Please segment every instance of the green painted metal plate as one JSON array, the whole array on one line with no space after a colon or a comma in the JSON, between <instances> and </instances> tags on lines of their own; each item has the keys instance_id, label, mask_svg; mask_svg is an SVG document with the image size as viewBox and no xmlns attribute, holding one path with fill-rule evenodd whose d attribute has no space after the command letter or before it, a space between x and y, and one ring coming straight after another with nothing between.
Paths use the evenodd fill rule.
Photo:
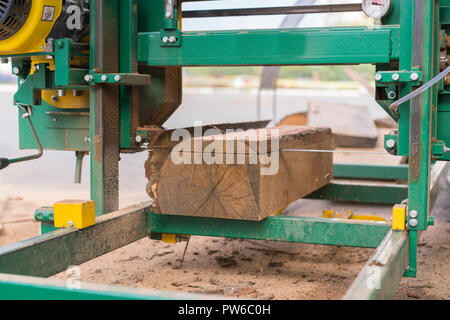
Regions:
<instances>
[{"instance_id":1,"label":"green painted metal plate","mask_svg":"<svg viewBox=\"0 0 450 320\"><path fill-rule=\"evenodd\" d=\"M349 27L347 28L318 28L267 30L212 31L198 32L182 32L181 47L165 47L161 46L160 32L140 33L138 40L138 60L152 66L192 66L225 65L256 65L335 64L389 63L391 59L398 59L398 52L392 49L397 47L398 37L398 27L362 28Z\"/></svg>"}]
</instances>

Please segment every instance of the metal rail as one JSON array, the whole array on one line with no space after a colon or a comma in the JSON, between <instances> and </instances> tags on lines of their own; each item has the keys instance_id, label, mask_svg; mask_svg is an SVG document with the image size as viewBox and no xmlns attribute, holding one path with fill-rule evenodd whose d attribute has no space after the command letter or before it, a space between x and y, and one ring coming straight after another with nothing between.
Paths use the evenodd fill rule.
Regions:
<instances>
[{"instance_id":1,"label":"metal rail","mask_svg":"<svg viewBox=\"0 0 450 320\"><path fill-rule=\"evenodd\" d=\"M351 286L343 299L346 300L360 300L383 299L393 299L395 295L398 286L404 274L409 262L409 238L407 232L390 231L378 248L376 252L368 262Z\"/></svg>"},{"instance_id":2,"label":"metal rail","mask_svg":"<svg viewBox=\"0 0 450 320\"><path fill-rule=\"evenodd\" d=\"M185 18L202 18L221 17L244 16L267 15L279 15L302 14L327 13L350 12L358 12L362 11L362 5L359 3L355 4L346 4L324 5L319 5L279 7L259 8L250 8L228 9L203 10L189 11L183 11L182 16Z\"/></svg>"}]
</instances>

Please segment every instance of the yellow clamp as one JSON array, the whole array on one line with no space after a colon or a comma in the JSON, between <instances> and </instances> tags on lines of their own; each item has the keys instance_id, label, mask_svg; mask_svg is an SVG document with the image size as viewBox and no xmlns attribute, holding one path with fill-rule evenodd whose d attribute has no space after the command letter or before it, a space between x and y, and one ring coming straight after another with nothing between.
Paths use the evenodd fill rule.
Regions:
<instances>
[{"instance_id":1,"label":"yellow clamp","mask_svg":"<svg viewBox=\"0 0 450 320\"><path fill-rule=\"evenodd\" d=\"M71 227L82 229L86 228L95 224L95 201L71 200L64 200L54 204L54 225L56 228Z\"/></svg>"}]
</instances>

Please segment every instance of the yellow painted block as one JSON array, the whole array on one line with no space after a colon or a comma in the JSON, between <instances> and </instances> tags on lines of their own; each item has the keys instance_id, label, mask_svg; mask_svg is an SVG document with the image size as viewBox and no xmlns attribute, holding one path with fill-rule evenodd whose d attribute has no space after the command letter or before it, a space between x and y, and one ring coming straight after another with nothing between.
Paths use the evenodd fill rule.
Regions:
<instances>
[{"instance_id":1,"label":"yellow painted block","mask_svg":"<svg viewBox=\"0 0 450 320\"><path fill-rule=\"evenodd\" d=\"M393 209L392 226L392 230L405 230L406 228L406 205L402 204L398 205L395 205Z\"/></svg>"},{"instance_id":2,"label":"yellow painted block","mask_svg":"<svg viewBox=\"0 0 450 320\"><path fill-rule=\"evenodd\" d=\"M160 239L164 242L168 243L175 244L177 243L177 239L175 234L162 234L162 239Z\"/></svg>"},{"instance_id":3,"label":"yellow painted block","mask_svg":"<svg viewBox=\"0 0 450 320\"><path fill-rule=\"evenodd\" d=\"M324 210L323 213L323 218L335 218L336 214L336 211L334 210Z\"/></svg>"},{"instance_id":4,"label":"yellow painted block","mask_svg":"<svg viewBox=\"0 0 450 320\"><path fill-rule=\"evenodd\" d=\"M65 200L54 204L54 224L56 228L69 227L73 227L81 229L91 226L95 224L95 205L94 201L72 200Z\"/></svg>"}]
</instances>

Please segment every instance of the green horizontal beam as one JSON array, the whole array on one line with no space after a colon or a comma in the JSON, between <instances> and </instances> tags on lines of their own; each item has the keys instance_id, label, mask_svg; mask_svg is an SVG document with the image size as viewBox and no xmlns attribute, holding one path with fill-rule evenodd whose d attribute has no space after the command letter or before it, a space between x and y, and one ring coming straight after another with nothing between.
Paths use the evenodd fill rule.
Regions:
<instances>
[{"instance_id":1,"label":"green horizontal beam","mask_svg":"<svg viewBox=\"0 0 450 320\"><path fill-rule=\"evenodd\" d=\"M181 32L181 45L177 47L163 46L160 32L140 33L138 37L138 60L152 66L197 66L286 65L347 64L378 63L388 63L393 59L398 59L399 29L397 25L388 27L369 28L355 27L278 29L260 30L213 31L187 32Z\"/></svg>"},{"instance_id":2,"label":"green horizontal beam","mask_svg":"<svg viewBox=\"0 0 450 320\"><path fill-rule=\"evenodd\" d=\"M368 300L393 299L402 278L409 263L409 240L407 232L395 231L390 231L353 283L347 292L343 299L346 300Z\"/></svg>"},{"instance_id":3,"label":"green horizontal beam","mask_svg":"<svg viewBox=\"0 0 450 320\"><path fill-rule=\"evenodd\" d=\"M9 245L0 248L0 273L24 275L43 277L48 277L66 270L70 266L80 264L141 239L149 235L147 208L149 204L138 205L97 218L94 226L82 230L74 229L61 229L26 240Z\"/></svg>"},{"instance_id":4,"label":"green horizontal beam","mask_svg":"<svg viewBox=\"0 0 450 320\"><path fill-rule=\"evenodd\" d=\"M111 286L81 283L75 287L68 287L66 282L32 277L19 276L7 274L0 274L0 300L172 300L203 299L220 299L217 297L185 293L181 293L162 291Z\"/></svg>"},{"instance_id":5,"label":"green horizontal beam","mask_svg":"<svg viewBox=\"0 0 450 320\"><path fill-rule=\"evenodd\" d=\"M367 203L392 204L397 204L408 198L408 187L405 185L383 184L363 184L349 183L333 182L306 197L308 199L314 199L338 201L348 202Z\"/></svg>"},{"instance_id":6,"label":"green horizontal beam","mask_svg":"<svg viewBox=\"0 0 450 320\"><path fill-rule=\"evenodd\" d=\"M255 221L233 220L167 215L163 215L151 213L151 231L158 233L183 234L218 237L294 242L328 245L334 245L360 247L376 248L392 226L383 222L362 222L320 218L302 217L271 216L262 221Z\"/></svg>"},{"instance_id":7,"label":"green horizontal beam","mask_svg":"<svg viewBox=\"0 0 450 320\"><path fill-rule=\"evenodd\" d=\"M392 181L397 180L408 180L408 165L389 166L375 165L346 164L345 164L334 164L334 177L341 179L356 179L379 180L388 180Z\"/></svg>"}]
</instances>

